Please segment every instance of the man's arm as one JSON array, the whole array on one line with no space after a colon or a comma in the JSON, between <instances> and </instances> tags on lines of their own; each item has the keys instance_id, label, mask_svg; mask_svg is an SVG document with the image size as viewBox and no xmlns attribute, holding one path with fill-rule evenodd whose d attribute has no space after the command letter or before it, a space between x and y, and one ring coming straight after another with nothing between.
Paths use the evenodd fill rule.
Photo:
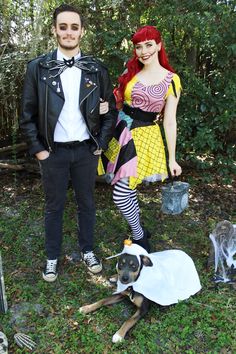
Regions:
<instances>
[{"instance_id":1,"label":"man's arm","mask_svg":"<svg viewBox=\"0 0 236 354\"><path fill-rule=\"evenodd\" d=\"M33 155L37 153L45 150L45 148L38 138L38 130L37 126L38 114L38 93L36 79L36 63L33 61L28 64L24 82L22 97L21 109L20 122L20 127L28 145L30 154Z\"/></svg>"},{"instance_id":2,"label":"man's arm","mask_svg":"<svg viewBox=\"0 0 236 354\"><path fill-rule=\"evenodd\" d=\"M98 138L100 146L103 150L106 150L108 146L109 141L111 140L116 123L117 122L118 112L116 108L116 104L110 79L107 69L103 67L102 74L100 75L101 85L101 99L104 101L108 102L108 106L109 108L108 112L103 115L101 119L102 119L101 126L101 130L99 135Z\"/></svg>"}]
</instances>

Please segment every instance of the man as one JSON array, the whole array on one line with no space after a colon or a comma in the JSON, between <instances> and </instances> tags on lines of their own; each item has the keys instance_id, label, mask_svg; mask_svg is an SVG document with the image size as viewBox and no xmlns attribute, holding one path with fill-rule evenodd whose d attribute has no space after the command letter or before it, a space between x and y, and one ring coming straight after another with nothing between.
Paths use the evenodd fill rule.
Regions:
<instances>
[{"instance_id":1,"label":"man","mask_svg":"<svg viewBox=\"0 0 236 354\"><path fill-rule=\"evenodd\" d=\"M83 20L77 8L69 5L62 5L55 9L53 16L53 32L59 47L53 52L35 59L28 63L23 92L20 125L29 146L30 155L35 155L39 162L45 196L45 224L47 261L43 274L43 279L49 282L55 281L58 274L58 260L60 255L62 239L62 220L69 178L71 178L78 210L79 230L79 243L82 259L92 273L99 273L102 269L102 264L93 251L93 244L95 220L94 190L98 159L102 151L107 149L118 114L115 107L115 102L108 73L105 67L94 58L80 53L80 41L84 34ZM101 99L105 103L100 107ZM105 100L108 104L107 110Z\"/></svg>"}]
</instances>

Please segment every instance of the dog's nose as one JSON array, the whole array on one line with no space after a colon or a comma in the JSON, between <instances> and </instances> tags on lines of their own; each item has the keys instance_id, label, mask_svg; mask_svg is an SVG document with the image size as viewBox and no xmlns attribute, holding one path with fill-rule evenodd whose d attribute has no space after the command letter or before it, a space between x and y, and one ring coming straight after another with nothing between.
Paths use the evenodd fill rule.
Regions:
<instances>
[{"instance_id":1,"label":"dog's nose","mask_svg":"<svg viewBox=\"0 0 236 354\"><path fill-rule=\"evenodd\" d=\"M123 283L127 283L129 280L129 279L128 275L123 275L121 280Z\"/></svg>"}]
</instances>

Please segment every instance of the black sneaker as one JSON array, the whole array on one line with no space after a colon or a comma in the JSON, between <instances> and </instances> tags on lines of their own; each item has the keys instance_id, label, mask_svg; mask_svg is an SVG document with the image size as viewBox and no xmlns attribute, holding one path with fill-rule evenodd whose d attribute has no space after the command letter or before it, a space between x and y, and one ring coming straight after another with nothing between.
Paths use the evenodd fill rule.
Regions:
<instances>
[{"instance_id":1,"label":"black sneaker","mask_svg":"<svg viewBox=\"0 0 236 354\"><path fill-rule=\"evenodd\" d=\"M89 251L85 252L81 252L81 256L83 260L89 271L95 274L101 272L102 270L102 264L100 260L96 257L93 251Z\"/></svg>"},{"instance_id":2,"label":"black sneaker","mask_svg":"<svg viewBox=\"0 0 236 354\"><path fill-rule=\"evenodd\" d=\"M56 259L52 260L47 260L47 262L45 268L43 272L43 279L48 282L54 282L57 278L58 274L57 270L58 260Z\"/></svg>"}]
</instances>

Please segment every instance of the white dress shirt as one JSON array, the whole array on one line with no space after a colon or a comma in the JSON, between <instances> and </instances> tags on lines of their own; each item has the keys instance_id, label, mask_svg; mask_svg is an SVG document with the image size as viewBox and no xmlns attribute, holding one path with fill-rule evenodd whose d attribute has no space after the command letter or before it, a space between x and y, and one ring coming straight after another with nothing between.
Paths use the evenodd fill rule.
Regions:
<instances>
[{"instance_id":1,"label":"white dress shirt","mask_svg":"<svg viewBox=\"0 0 236 354\"><path fill-rule=\"evenodd\" d=\"M54 133L54 141L59 142L82 141L89 138L90 136L79 106L79 98L81 78L81 69L72 66L67 68L60 76L61 81L65 99L65 102L62 109L57 122ZM59 48L57 51L57 60L70 59L60 52ZM74 58L76 59L80 57L80 53Z\"/></svg>"}]
</instances>

